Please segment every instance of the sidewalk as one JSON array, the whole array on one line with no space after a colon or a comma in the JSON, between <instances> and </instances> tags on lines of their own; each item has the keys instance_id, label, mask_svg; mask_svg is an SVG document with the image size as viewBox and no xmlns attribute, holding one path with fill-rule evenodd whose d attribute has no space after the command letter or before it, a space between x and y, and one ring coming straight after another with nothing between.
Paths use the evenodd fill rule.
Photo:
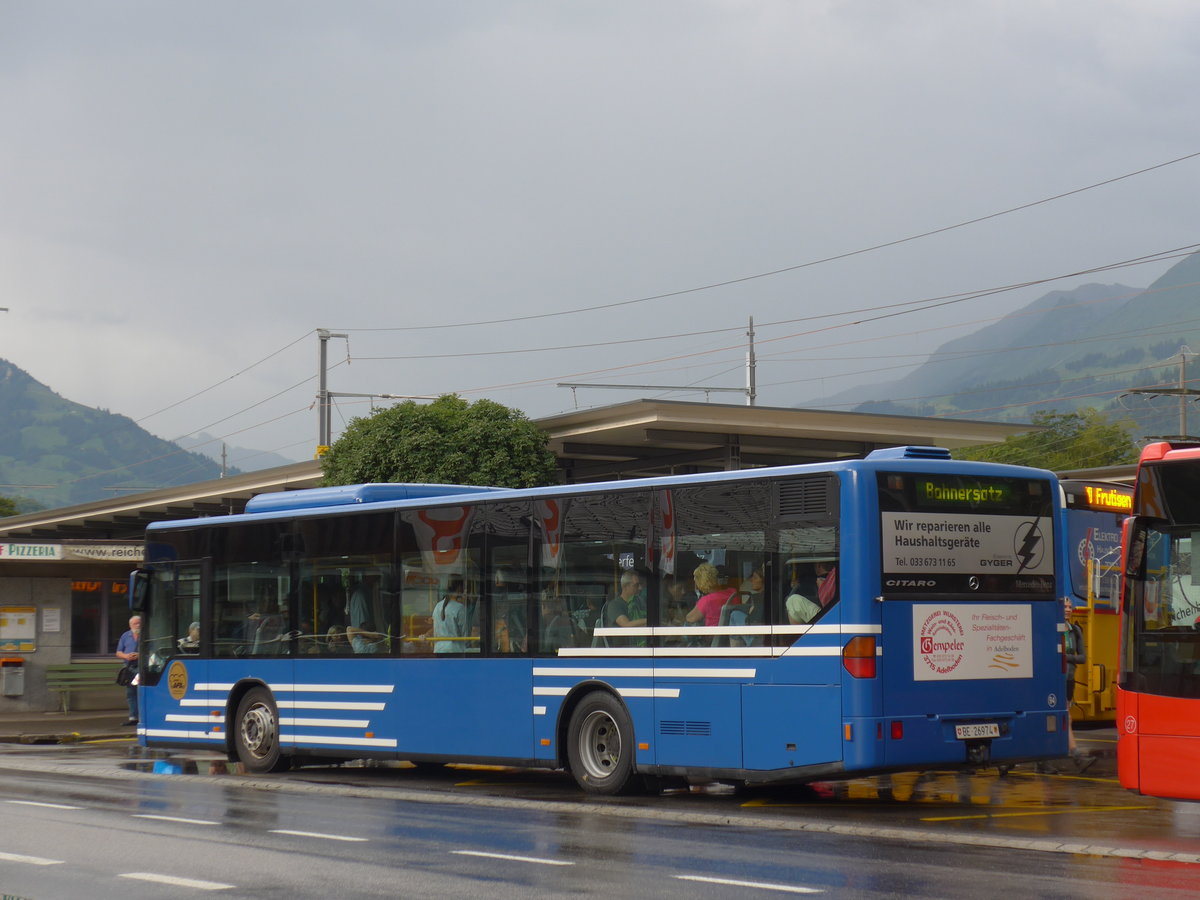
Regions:
<instances>
[{"instance_id":1,"label":"sidewalk","mask_svg":"<svg viewBox=\"0 0 1200 900\"><path fill-rule=\"evenodd\" d=\"M135 738L136 728L124 725L129 713L123 709L62 712L0 712L0 743L50 744L57 743L69 743L110 738Z\"/></svg>"}]
</instances>

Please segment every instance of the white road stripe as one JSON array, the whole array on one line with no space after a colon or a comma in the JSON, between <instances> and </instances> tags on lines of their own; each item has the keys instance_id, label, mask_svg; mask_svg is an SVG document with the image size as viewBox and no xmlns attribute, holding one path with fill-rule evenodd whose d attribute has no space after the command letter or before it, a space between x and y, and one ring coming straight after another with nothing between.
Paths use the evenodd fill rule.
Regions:
<instances>
[{"instance_id":1,"label":"white road stripe","mask_svg":"<svg viewBox=\"0 0 1200 900\"><path fill-rule=\"evenodd\" d=\"M184 887L202 890L218 890L231 889L235 885L222 883L164 875L155 873L132 872L130 873L120 873L119 877L146 881L180 887Z\"/></svg>"},{"instance_id":2,"label":"white road stripe","mask_svg":"<svg viewBox=\"0 0 1200 900\"><path fill-rule=\"evenodd\" d=\"M272 829L270 832L285 835L325 839L348 842L368 842L367 838L317 833L297 830L277 829Z\"/></svg>"},{"instance_id":3,"label":"white road stripe","mask_svg":"<svg viewBox=\"0 0 1200 900\"><path fill-rule=\"evenodd\" d=\"M745 881L712 877L688 875L675 875L674 878L679 879L720 885L752 888L782 892L805 894L822 893L823 891L819 889L796 886Z\"/></svg>"},{"instance_id":4,"label":"white road stripe","mask_svg":"<svg viewBox=\"0 0 1200 900\"><path fill-rule=\"evenodd\" d=\"M45 802L17 800L6 800L7 803L37 807L70 810L79 810L84 808L78 806Z\"/></svg>"},{"instance_id":5,"label":"white road stripe","mask_svg":"<svg viewBox=\"0 0 1200 900\"><path fill-rule=\"evenodd\" d=\"M571 861L557 860L516 855L464 850L449 851L454 854L531 863L558 866L570 866L575 864Z\"/></svg>"},{"instance_id":6,"label":"white road stripe","mask_svg":"<svg viewBox=\"0 0 1200 900\"><path fill-rule=\"evenodd\" d=\"M153 814L132 814L132 817L197 825L215 826L221 824L214 821Z\"/></svg>"},{"instance_id":7,"label":"white road stripe","mask_svg":"<svg viewBox=\"0 0 1200 900\"><path fill-rule=\"evenodd\" d=\"M44 866L60 864L64 864L64 861L24 855L4 853L0 851L0 861L7 862L17 862Z\"/></svg>"}]
</instances>

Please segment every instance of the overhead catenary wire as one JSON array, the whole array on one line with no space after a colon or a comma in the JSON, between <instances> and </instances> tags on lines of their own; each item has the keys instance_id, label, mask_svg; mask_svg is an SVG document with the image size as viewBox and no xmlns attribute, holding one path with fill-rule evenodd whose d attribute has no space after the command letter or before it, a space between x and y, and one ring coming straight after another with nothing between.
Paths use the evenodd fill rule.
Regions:
<instances>
[{"instance_id":1,"label":"overhead catenary wire","mask_svg":"<svg viewBox=\"0 0 1200 900\"><path fill-rule=\"evenodd\" d=\"M395 326L366 329L339 328L338 330L381 331L416 331L449 328L477 327L565 316L617 308L696 293L753 281L853 257L915 241L1022 211L1112 184L1186 161L1200 156L1200 150L1181 156L1060 193L952 224L876 244L762 272L642 297L573 309L477 321L428 325Z\"/></svg>"}]
</instances>

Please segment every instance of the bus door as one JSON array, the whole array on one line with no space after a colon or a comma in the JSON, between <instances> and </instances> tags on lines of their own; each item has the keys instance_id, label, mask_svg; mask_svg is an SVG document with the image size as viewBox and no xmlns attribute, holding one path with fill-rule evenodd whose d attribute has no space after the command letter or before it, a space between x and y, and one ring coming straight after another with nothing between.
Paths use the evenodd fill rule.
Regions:
<instances>
[{"instance_id":1,"label":"bus door","mask_svg":"<svg viewBox=\"0 0 1200 900\"><path fill-rule=\"evenodd\" d=\"M207 659L200 650L208 643L202 632L201 596L209 568L206 561L182 561L155 564L149 574L150 582L142 612L143 626L139 647L142 664L140 675L139 716L141 727L156 738L186 740L209 737L224 740L219 728L223 719L211 717L208 710L191 705L203 694L209 680ZM223 694L217 707L224 712ZM213 724L219 727L214 734L210 731Z\"/></svg>"},{"instance_id":2,"label":"bus door","mask_svg":"<svg viewBox=\"0 0 1200 900\"><path fill-rule=\"evenodd\" d=\"M1052 486L1049 480L908 472L878 474L881 525L882 643L880 666L882 706L878 730L885 743L886 766L935 761L981 764L989 760L1053 755L1066 752L1066 707L1059 630L1065 612L1056 590Z\"/></svg>"}]
</instances>

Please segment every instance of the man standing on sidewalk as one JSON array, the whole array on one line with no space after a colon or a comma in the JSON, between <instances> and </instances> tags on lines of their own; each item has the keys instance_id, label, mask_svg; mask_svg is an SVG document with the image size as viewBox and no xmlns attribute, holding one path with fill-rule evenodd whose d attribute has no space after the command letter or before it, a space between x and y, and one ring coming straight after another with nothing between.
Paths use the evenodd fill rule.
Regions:
<instances>
[{"instance_id":1,"label":"man standing on sidewalk","mask_svg":"<svg viewBox=\"0 0 1200 900\"><path fill-rule=\"evenodd\" d=\"M138 658L138 645L140 633L140 617L135 615L129 619L129 629L119 639L115 655L120 659L131 669L135 670ZM138 724L138 711L137 686L133 683L126 685L127 700L129 712L129 719L123 724L131 726Z\"/></svg>"}]
</instances>

